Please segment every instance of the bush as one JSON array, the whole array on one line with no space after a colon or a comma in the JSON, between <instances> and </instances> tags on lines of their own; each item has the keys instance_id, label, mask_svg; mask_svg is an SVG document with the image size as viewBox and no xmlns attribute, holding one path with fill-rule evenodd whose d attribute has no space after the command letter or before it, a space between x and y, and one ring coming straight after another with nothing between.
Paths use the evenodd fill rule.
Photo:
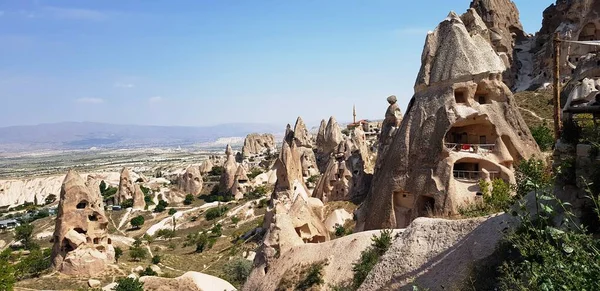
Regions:
<instances>
[{"instance_id":1,"label":"bush","mask_svg":"<svg viewBox=\"0 0 600 291\"><path fill-rule=\"evenodd\" d=\"M123 250L119 247L116 247L114 248L115 252L115 259L117 263L119 259L123 254Z\"/></svg>"},{"instance_id":2,"label":"bush","mask_svg":"<svg viewBox=\"0 0 600 291\"><path fill-rule=\"evenodd\" d=\"M523 197L535 189L532 185L537 185L541 188L549 187L552 179L549 169L545 165L544 161L533 157L528 160L523 160L516 165L515 170L516 187L517 199Z\"/></svg>"},{"instance_id":3,"label":"bush","mask_svg":"<svg viewBox=\"0 0 600 291\"><path fill-rule=\"evenodd\" d=\"M152 191L148 188L141 185L140 184L140 189L143 193L145 196L150 194L151 192ZM142 179L141 183L142 181L143 183L143 179L141 178L140 178L138 180Z\"/></svg>"},{"instance_id":4,"label":"bush","mask_svg":"<svg viewBox=\"0 0 600 291\"><path fill-rule=\"evenodd\" d=\"M173 215L178 211L176 209L172 208L170 208L168 212L169 215Z\"/></svg>"},{"instance_id":5,"label":"bush","mask_svg":"<svg viewBox=\"0 0 600 291\"><path fill-rule=\"evenodd\" d=\"M157 276L158 274L149 266L143 270L143 271L138 274L141 276Z\"/></svg>"},{"instance_id":6,"label":"bush","mask_svg":"<svg viewBox=\"0 0 600 291\"><path fill-rule=\"evenodd\" d=\"M31 224L26 223L19 226L15 228L15 239L16 241L20 241L22 242L25 249L30 249L35 247L36 246L34 242L32 240L32 235L34 228L35 227Z\"/></svg>"},{"instance_id":7,"label":"bush","mask_svg":"<svg viewBox=\"0 0 600 291\"><path fill-rule=\"evenodd\" d=\"M323 271L324 263L315 263L310 266L307 273L306 277L300 281L296 287L296 290L308 290L313 287L321 285L324 283L323 276Z\"/></svg>"},{"instance_id":8,"label":"bush","mask_svg":"<svg viewBox=\"0 0 600 291\"><path fill-rule=\"evenodd\" d=\"M139 215L131 219L130 223L134 228L139 229L145 222L145 220L143 216L141 215Z\"/></svg>"},{"instance_id":9,"label":"bush","mask_svg":"<svg viewBox=\"0 0 600 291\"><path fill-rule=\"evenodd\" d=\"M7 260L1 259L0 260L0 290L13 290L14 283L16 282L15 274L14 273L15 271L13 267Z\"/></svg>"},{"instance_id":10,"label":"bush","mask_svg":"<svg viewBox=\"0 0 600 291\"><path fill-rule=\"evenodd\" d=\"M228 208L224 206L219 206L215 208L208 209L205 214L206 220L210 221L220 217L224 215L227 212Z\"/></svg>"},{"instance_id":11,"label":"bush","mask_svg":"<svg viewBox=\"0 0 600 291\"><path fill-rule=\"evenodd\" d=\"M259 208L263 208L267 206L269 202L269 199L268 199L264 198L266 199L261 199L258 204L257 207Z\"/></svg>"},{"instance_id":12,"label":"bush","mask_svg":"<svg viewBox=\"0 0 600 291\"><path fill-rule=\"evenodd\" d=\"M156 256L153 256L151 260L152 264L159 264L161 259L162 258L158 255L154 255Z\"/></svg>"},{"instance_id":13,"label":"bush","mask_svg":"<svg viewBox=\"0 0 600 291\"><path fill-rule=\"evenodd\" d=\"M161 237L165 239L169 239L175 237L176 235L175 231L171 229L161 229L157 231L155 235L157 237Z\"/></svg>"},{"instance_id":14,"label":"bush","mask_svg":"<svg viewBox=\"0 0 600 291\"><path fill-rule=\"evenodd\" d=\"M545 124L543 125L536 126L532 128L531 129L531 133L534 139L542 151L548 151L552 149L555 143L553 130L549 129Z\"/></svg>"},{"instance_id":15,"label":"bush","mask_svg":"<svg viewBox=\"0 0 600 291\"><path fill-rule=\"evenodd\" d=\"M252 262L240 257L238 257L227 262L223 267L226 280L236 286L241 286L244 284L250 273L252 268Z\"/></svg>"},{"instance_id":16,"label":"bush","mask_svg":"<svg viewBox=\"0 0 600 291\"><path fill-rule=\"evenodd\" d=\"M159 213L164 211L168 205L169 204L165 201L161 199L156 207L155 206L154 212L155 212Z\"/></svg>"},{"instance_id":17,"label":"bush","mask_svg":"<svg viewBox=\"0 0 600 291\"><path fill-rule=\"evenodd\" d=\"M317 183L317 182L320 177L320 175L314 175L312 176L307 179L307 183Z\"/></svg>"},{"instance_id":18,"label":"bush","mask_svg":"<svg viewBox=\"0 0 600 291\"><path fill-rule=\"evenodd\" d=\"M51 260L50 262L51 250L49 249L41 250L37 248L30 251L29 255L28 255L21 259L21 261L15 265L15 276L17 280L21 280L34 277L39 277L43 271L48 270L51 266Z\"/></svg>"},{"instance_id":19,"label":"bush","mask_svg":"<svg viewBox=\"0 0 600 291\"><path fill-rule=\"evenodd\" d=\"M143 291L143 282L141 282L136 278L132 278L126 277L128 278L122 278L117 280L117 285L114 290L117 291Z\"/></svg>"},{"instance_id":20,"label":"bush","mask_svg":"<svg viewBox=\"0 0 600 291\"><path fill-rule=\"evenodd\" d=\"M373 235L372 240L372 245L362 252L358 262L353 264L353 272L354 274L352 284L353 288L358 289L364 281L369 273L378 261L380 257L388 250L391 245L393 241L392 234L392 230L382 230L379 237Z\"/></svg>"},{"instance_id":21,"label":"bush","mask_svg":"<svg viewBox=\"0 0 600 291\"><path fill-rule=\"evenodd\" d=\"M213 236L220 237L222 234L222 225L220 224L215 224L211 229L211 233Z\"/></svg>"},{"instance_id":22,"label":"bush","mask_svg":"<svg viewBox=\"0 0 600 291\"><path fill-rule=\"evenodd\" d=\"M257 186L245 195L246 198L251 199L257 199L265 196L268 192L268 190L266 186Z\"/></svg>"},{"instance_id":23,"label":"bush","mask_svg":"<svg viewBox=\"0 0 600 291\"><path fill-rule=\"evenodd\" d=\"M127 199L123 201L120 205L122 209L130 208L133 207L133 199L129 198L131 199Z\"/></svg>"},{"instance_id":24,"label":"bush","mask_svg":"<svg viewBox=\"0 0 600 291\"><path fill-rule=\"evenodd\" d=\"M194 196L192 194L188 194L185 196L185 200L183 202L184 205L188 205L192 204L194 200Z\"/></svg>"},{"instance_id":25,"label":"bush","mask_svg":"<svg viewBox=\"0 0 600 291\"><path fill-rule=\"evenodd\" d=\"M251 170L251 172L247 174L248 178L251 180L252 180L257 176L265 172L261 169L259 168L255 168Z\"/></svg>"},{"instance_id":26,"label":"bush","mask_svg":"<svg viewBox=\"0 0 600 291\"><path fill-rule=\"evenodd\" d=\"M346 229L343 225L337 224L335 224L335 226L334 235L339 238L353 233L351 229Z\"/></svg>"},{"instance_id":27,"label":"bush","mask_svg":"<svg viewBox=\"0 0 600 291\"><path fill-rule=\"evenodd\" d=\"M220 166L213 166L213 167L209 173L208 174L208 175L213 176L221 176L224 171L224 167Z\"/></svg>"},{"instance_id":28,"label":"bush","mask_svg":"<svg viewBox=\"0 0 600 291\"><path fill-rule=\"evenodd\" d=\"M146 258L147 256L147 251L144 247L143 249L141 241L142 240L136 239L132 245L129 250L129 254L131 258L135 261L141 261L141 260Z\"/></svg>"},{"instance_id":29,"label":"bush","mask_svg":"<svg viewBox=\"0 0 600 291\"><path fill-rule=\"evenodd\" d=\"M240 220L239 217L238 217L235 215L231 217L231 221L234 225L238 225L236 224L239 223Z\"/></svg>"}]
</instances>

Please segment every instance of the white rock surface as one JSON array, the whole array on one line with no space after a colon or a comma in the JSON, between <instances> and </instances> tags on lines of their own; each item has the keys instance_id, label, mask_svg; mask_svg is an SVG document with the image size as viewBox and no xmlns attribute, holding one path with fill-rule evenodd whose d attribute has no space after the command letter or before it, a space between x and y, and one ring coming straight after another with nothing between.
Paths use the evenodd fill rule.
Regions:
<instances>
[{"instance_id":1,"label":"white rock surface","mask_svg":"<svg viewBox=\"0 0 600 291\"><path fill-rule=\"evenodd\" d=\"M335 231L335 226L338 224L343 226L347 220L353 220L353 216L344 209L338 209L334 211L327 217L327 218L324 223L328 230L331 231Z\"/></svg>"}]
</instances>

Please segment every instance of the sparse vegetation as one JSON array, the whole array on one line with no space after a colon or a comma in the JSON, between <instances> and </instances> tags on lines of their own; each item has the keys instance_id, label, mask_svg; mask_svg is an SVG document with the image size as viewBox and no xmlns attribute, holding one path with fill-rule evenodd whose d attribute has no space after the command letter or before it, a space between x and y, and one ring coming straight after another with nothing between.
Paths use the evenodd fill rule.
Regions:
<instances>
[{"instance_id":1,"label":"sparse vegetation","mask_svg":"<svg viewBox=\"0 0 600 291\"><path fill-rule=\"evenodd\" d=\"M373 235L372 240L372 245L362 252L360 258L358 262L354 263L353 268L353 272L354 274L352 282L352 286L356 291L364 281L369 273L378 261L381 256L388 250L391 245L393 241L392 230L382 230L379 236Z\"/></svg>"},{"instance_id":2,"label":"sparse vegetation","mask_svg":"<svg viewBox=\"0 0 600 291\"><path fill-rule=\"evenodd\" d=\"M225 206L218 205L217 207L208 209L205 214L206 220L210 221L220 217L224 215L227 211L229 209Z\"/></svg>"},{"instance_id":3,"label":"sparse vegetation","mask_svg":"<svg viewBox=\"0 0 600 291\"><path fill-rule=\"evenodd\" d=\"M324 283L323 276L323 269L326 264L326 261L321 261L310 264L301 266L297 266L292 268L286 272L281 280L278 285L277 290L314 290L314 288L323 284Z\"/></svg>"},{"instance_id":4,"label":"sparse vegetation","mask_svg":"<svg viewBox=\"0 0 600 291\"><path fill-rule=\"evenodd\" d=\"M347 228L343 225L337 224L335 226L335 230L333 234L338 238L341 237L351 234L352 234L352 230L350 229L345 229Z\"/></svg>"},{"instance_id":5,"label":"sparse vegetation","mask_svg":"<svg viewBox=\"0 0 600 291\"><path fill-rule=\"evenodd\" d=\"M122 201L120 205L122 209L130 208L133 207L133 199L131 198L129 199L125 199L127 200Z\"/></svg>"},{"instance_id":6,"label":"sparse vegetation","mask_svg":"<svg viewBox=\"0 0 600 291\"><path fill-rule=\"evenodd\" d=\"M129 250L129 255L133 261L140 261L146 258L148 253L147 254L147 250L143 247L142 248L142 243L140 239L136 239L132 245Z\"/></svg>"},{"instance_id":7,"label":"sparse vegetation","mask_svg":"<svg viewBox=\"0 0 600 291\"><path fill-rule=\"evenodd\" d=\"M224 168L221 166L213 166L213 167L209 173L208 174L208 175L213 176L221 176L224 171Z\"/></svg>"},{"instance_id":8,"label":"sparse vegetation","mask_svg":"<svg viewBox=\"0 0 600 291\"><path fill-rule=\"evenodd\" d=\"M176 232L174 230L170 229L161 229L157 231L155 235L157 237L166 239L170 239L176 236Z\"/></svg>"},{"instance_id":9,"label":"sparse vegetation","mask_svg":"<svg viewBox=\"0 0 600 291\"><path fill-rule=\"evenodd\" d=\"M32 236L34 228L35 227L31 224L25 223L15 228L15 240L17 241L21 241L25 249L28 249L37 248L37 244L34 244L36 243L32 241Z\"/></svg>"},{"instance_id":10,"label":"sparse vegetation","mask_svg":"<svg viewBox=\"0 0 600 291\"><path fill-rule=\"evenodd\" d=\"M116 247L114 248L115 252L115 261L118 263L119 258L123 255L123 251L120 247Z\"/></svg>"},{"instance_id":11,"label":"sparse vegetation","mask_svg":"<svg viewBox=\"0 0 600 291\"><path fill-rule=\"evenodd\" d=\"M552 149L554 145L554 141L555 142L552 130L549 129L546 124L542 124L544 125L538 125L531 128L531 133L536 142L542 151L548 151Z\"/></svg>"},{"instance_id":12,"label":"sparse vegetation","mask_svg":"<svg viewBox=\"0 0 600 291\"><path fill-rule=\"evenodd\" d=\"M117 291L143 291L143 282L141 282L136 278L132 278L126 277L128 278L122 278L117 280L118 285L116 286L114 290Z\"/></svg>"},{"instance_id":13,"label":"sparse vegetation","mask_svg":"<svg viewBox=\"0 0 600 291\"><path fill-rule=\"evenodd\" d=\"M158 274L149 266L143 270L143 271L138 274L141 276L157 276Z\"/></svg>"},{"instance_id":14,"label":"sparse vegetation","mask_svg":"<svg viewBox=\"0 0 600 291\"><path fill-rule=\"evenodd\" d=\"M176 209L172 208L170 208L168 212L169 215L173 215L178 211Z\"/></svg>"},{"instance_id":15,"label":"sparse vegetation","mask_svg":"<svg viewBox=\"0 0 600 291\"><path fill-rule=\"evenodd\" d=\"M159 213L164 211L168 205L168 203L164 200L161 199L156 207L155 206L154 212L155 212Z\"/></svg>"},{"instance_id":16,"label":"sparse vegetation","mask_svg":"<svg viewBox=\"0 0 600 291\"><path fill-rule=\"evenodd\" d=\"M151 260L152 264L159 264L161 260L161 257L158 255L154 255Z\"/></svg>"},{"instance_id":17,"label":"sparse vegetation","mask_svg":"<svg viewBox=\"0 0 600 291\"><path fill-rule=\"evenodd\" d=\"M238 257L229 261L224 265L224 269L225 279L229 282L233 284L234 286L239 287L243 285L250 274L252 267L252 262L240 257Z\"/></svg>"},{"instance_id":18,"label":"sparse vegetation","mask_svg":"<svg viewBox=\"0 0 600 291\"><path fill-rule=\"evenodd\" d=\"M260 168L253 168L250 173L247 174L248 178L251 180L252 180L257 176L265 172Z\"/></svg>"}]
</instances>

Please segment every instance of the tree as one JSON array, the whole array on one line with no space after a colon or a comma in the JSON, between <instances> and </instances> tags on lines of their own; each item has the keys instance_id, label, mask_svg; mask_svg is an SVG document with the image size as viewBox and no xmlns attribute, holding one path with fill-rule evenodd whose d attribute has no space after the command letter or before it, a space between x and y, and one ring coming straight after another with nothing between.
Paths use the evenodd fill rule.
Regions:
<instances>
[{"instance_id":1,"label":"tree","mask_svg":"<svg viewBox=\"0 0 600 291\"><path fill-rule=\"evenodd\" d=\"M227 262L224 266L224 273L227 280L228 281L238 286L240 286L244 284L251 271L252 267L252 262L240 257L238 257Z\"/></svg>"},{"instance_id":2,"label":"tree","mask_svg":"<svg viewBox=\"0 0 600 291\"><path fill-rule=\"evenodd\" d=\"M114 248L115 252L115 259L118 264L118 262L119 258L123 255L123 251L120 247L116 247Z\"/></svg>"},{"instance_id":3,"label":"tree","mask_svg":"<svg viewBox=\"0 0 600 291\"><path fill-rule=\"evenodd\" d=\"M143 291L143 282L141 282L136 278L132 278L126 277L128 278L122 278L117 280L117 284L119 284L113 289L116 291Z\"/></svg>"},{"instance_id":4,"label":"tree","mask_svg":"<svg viewBox=\"0 0 600 291\"><path fill-rule=\"evenodd\" d=\"M143 216L141 215L139 215L131 219L130 223L134 228L138 229L144 224L145 220Z\"/></svg>"},{"instance_id":5,"label":"tree","mask_svg":"<svg viewBox=\"0 0 600 291\"><path fill-rule=\"evenodd\" d=\"M23 224L15 228L15 239L22 242L25 248L26 249L27 249L31 248L34 244L31 240L32 235L34 228L34 226L30 224Z\"/></svg>"},{"instance_id":6,"label":"tree","mask_svg":"<svg viewBox=\"0 0 600 291\"><path fill-rule=\"evenodd\" d=\"M154 255L156 256L153 256L151 261L152 261L153 264L159 264L161 259L162 258L158 255Z\"/></svg>"},{"instance_id":7,"label":"tree","mask_svg":"<svg viewBox=\"0 0 600 291\"><path fill-rule=\"evenodd\" d=\"M173 215L178 211L176 209L172 208L170 208L168 212L169 215Z\"/></svg>"},{"instance_id":8,"label":"tree","mask_svg":"<svg viewBox=\"0 0 600 291\"><path fill-rule=\"evenodd\" d=\"M194 200L194 196L192 194L188 194L185 196L185 200L183 202L184 205L188 205L192 204Z\"/></svg>"},{"instance_id":9,"label":"tree","mask_svg":"<svg viewBox=\"0 0 600 291\"><path fill-rule=\"evenodd\" d=\"M15 276L17 280L22 280L28 278L35 277L39 277L41 273L51 267L51 262L50 260L51 250L46 248L43 252L39 247L30 251L29 255L21 259L21 260L15 267Z\"/></svg>"},{"instance_id":10,"label":"tree","mask_svg":"<svg viewBox=\"0 0 600 291\"><path fill-rule=\"evenodd\" d=\"M545 125L534 126L536 127L531 128L531 132L532 136L542 151L546 151L551 150L554 145L555 142L553 134L551 130L544 124Z\"/></svg>"},{"instance_id":11,"label":"tree","mask_svg":"<svg viewBox=\"0 0 600 291\"><path fill-rule=\"evenodd\" d=\"M120 206L121 206L122 209L130 208L133 207L133 199L131 198L129 199L127 199L122 202Z\"/></svg>"},{"instance_id":12,"label":"tree","mask_svg":"<svg viewBox=\"0 0 600 291\"><path fill-rule=\"evenodd\" d=\"M102 180L99 185L99 189L101 194L102 194L107 190L107 186L104 180Z\"/></svg>"},{"instance_id":13,"label":"tree","mask_svg":"<svg viewBox=\"0 0 600 291\"><path fill-rule=\"evenodd\" d=\"M169 204L165 201L161 199L156 207L155 206L154 212L163 212L166 208L168 205Z\"/></svg>"},{"instance_id":14,"label":"tree","mask_svg":"<svg viewBox=\"0 0 600 291\"><path fill-rule=\"evenodd\" d=\"M144 271L140 272L139 276L156 276L158 275L149 265Z\"/></svg>"},{"instance_id":15,"label":"tree","mask_svg":"<svg viewBox=\"0 0 600 291\"><path fill-rule=\"evenodd\" d=\"M0 290L13 290L13 286L16 281L13 267L7 260L1 259L0 260Z\"/></svg>"},{"instance_id":16,"label":"tree","mask_svg":"<svg viewBox=\"0 0 600 291\"><path fill-rule=\"evenodd\" d=\"M142 243L140 239L139 238L134 241L134 242L129 250L129 252L130 256L133 260L138 261L147 257L147 250L142 247Z\"/></svg>"}]
</instances>

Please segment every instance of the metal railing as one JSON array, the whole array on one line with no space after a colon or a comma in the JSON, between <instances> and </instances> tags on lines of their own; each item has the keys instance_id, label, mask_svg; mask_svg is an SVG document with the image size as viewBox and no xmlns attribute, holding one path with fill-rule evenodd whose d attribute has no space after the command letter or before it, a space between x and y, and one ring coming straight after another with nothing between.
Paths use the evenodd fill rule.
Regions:
<instances>
[{"instance_id":1,"label":"metal railing","mask_svg":"<svg viewBox=\"0 0 600 291\"><path fill-rule=\"evenodd\" d=\"M494 150L495 148L495 144L485 144L453 143L445 143L446 148L450 150L460 152L479 153L483 154L488 153Z\"/></svg>"},{"instance_id":2,"label":"metal railing","mask_svg":"<svg viewBox=\"0 0 600 291\"><path fill-rule=\"evenodd\" d=\"M476 181L480 180L483 176L483 172L481 171L474 171L458 170L454 170L453 173L454 178L460 180L472 181ZM489 175L492 180L498 177L500 172L496 171L488 171Z\"/></svg>"}]
</instances>

